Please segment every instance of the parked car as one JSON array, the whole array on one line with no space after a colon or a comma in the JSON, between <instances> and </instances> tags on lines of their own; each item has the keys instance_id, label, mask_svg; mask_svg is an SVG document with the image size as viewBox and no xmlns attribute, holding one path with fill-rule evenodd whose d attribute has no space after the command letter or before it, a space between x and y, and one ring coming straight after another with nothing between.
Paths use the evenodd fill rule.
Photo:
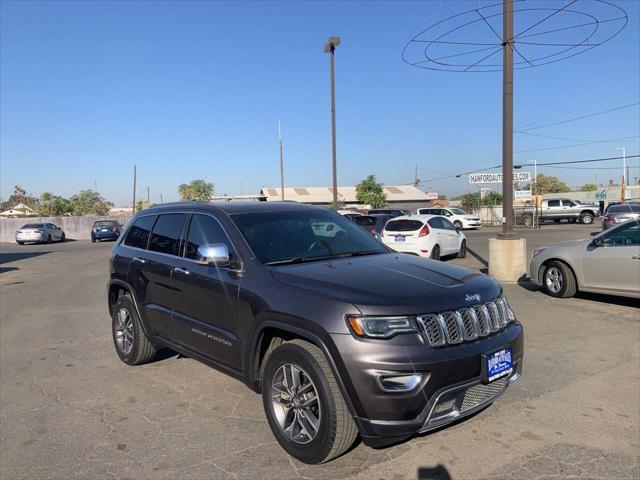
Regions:
<instances>
[{"instance_id":1,"label":"parked car","mask_svg":"<svg viewBox=\"0 0 640 480\"><path fill-rule=\"evenodd\" d=\"M407 215L411 215L411 212L409 210L401 209L388 209L382 208L384 209L372 209L368 210L368 215L376 215L381 214L390 215L394 217L402 216Z\"/></svg>"},{"instance_id":2,"label":"parked car","mask_svg":"<svg viewBox=\"0 0 640 480\"><path fill-rule=\"evenodd\" d=\"M550 221L559 222L562 220L566 220L570 222L579 222L583 224L591 224L599 214L599 208L595 205L581 205L569 199L544 199L541 203L539 213L541 221Z\"/></svg>"},{"instance_id":3,"label":"parked car","mask_svg":"<svg viewBox=\"0 0 640 480\"><path fill-rule=\"evenodd\" d=\"M340 209L336 212L350 219L354 219L356 217L362 216L363 214L354 210L348 209Z\"/></svg>"},{"instance_id":4,"label":"parked car","mask_svg":"<svg viewBox=\"0 0 640 480\"><path fill-rule=\"evenodd\" d=\"M383 243L396 251L408 253L437 260L443 256L456 255L460 258L466 257L466 236L445 217L430 215L414 215L403 217L397 217L387 223L382 234Z\"/></svg>"},{"instance_id":5,"label":"parked car","mask_svg":"<svg viewBox=\"0 0 640 480\"><path fill-rule=\"evenodd\" d=\"M593 292L640 298L640 220L630 220L587 239L557 243L537 248L533 252L530 264L530 277L533 282L544 289L549 295L556 297L571 297L578 291Z\"/></svg>"},{"instance_id":6,"label":"parked car","mask_svg":"<svg viewBox=\"0 0 640 480\"><path fill-rule=\"evenodd\" d=\"M373 215L363 215L352 219L355 223L363 228L367 231L378 240L381 241L381 235L385 225L390 220L395 217L385 214L375 214Z\"/></svg>"},{"instance_id":7,"label":"parked car","mask_svg":"<svg viewBox=\"0 0 640 480\"><path fill-rule=\"evenodd\" d=\"M122 230L122 226L117 221L113 220L100 220L93 223L91 231L91 239L92 243L106 239L115 240L118 238Z\"/></svg>"},{"instance_id":8,"label":"parked car","mask_svg":"<svg viewBox=\"0 0 640 480\"><path fill-rule=\"evenodd\" d=\"M628 203L630 204L619 204L611 206L607 209L607 213L602 217L602 229L605 230L625 221L633 219L640 220L640 204Z\"/></svg>"},{"instance_id":9,"label":"parked car","mask_svg":"<svg viewBox=\"0 0 640 480\"><path fill-rule=\"evenodd\" d=\"M358 435L370 446L380 447L447 424L485 408L501 395L521 374L523 358L523 328L516 320L499 284L488 276L460 267L391 252L353 222L323 207L283 202L230 203L184 202L154 206L137 213L112 249L108 287L108 304L115 348L122 361L133 366L151 361L157 350L165 346L228 373L262 395L266 418L276 439L289 454L306 463L324 463L348 450Z\"/></svg>"},{"instance_id":10,"label":"parked car","mask_svg":"<svg viewBox=\"0 0 640 480\"><path fill-rule=\"evenodd\" d=\"M53 241L65 242L65 232L54 224L50 223L33 223L31 224L26 224L18 230L16 232L15 237L16 241L20 246L28 242L39 243L43 242L50 243Z\"/></svg>"},{"instance_id":11,"label":"parked car","mask_svg":"<svg viewBox=\"0 0 640 480\"><path fill-rule=\"evenodd\" d=\"M458 228L461 229L480 228L482 225L478 216L469 213L459 208L447 207L430 207L428 208L422 208L418 209L417 213L423 215L439 215L444 216Z\"/></svg>"}]
</instances>

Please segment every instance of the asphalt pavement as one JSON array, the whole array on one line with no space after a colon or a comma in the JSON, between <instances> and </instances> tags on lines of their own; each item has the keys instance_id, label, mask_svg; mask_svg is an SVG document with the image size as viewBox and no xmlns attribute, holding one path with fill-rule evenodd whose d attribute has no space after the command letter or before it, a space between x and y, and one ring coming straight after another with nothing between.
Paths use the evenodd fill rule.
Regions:
<instances>
[{"instance_id":1,"label":"asphalt pavement","mask_svg":"<svg viewBox=\"0 0 640 480\"><path fill-rule=\"evenodd\" d=\"M274 440L263 414L261 399L241 383L194 360L168 352L151 364L131 368L120 362L113 348L106 304L106 285L111 244L80 241L59 244L24 246L0 244L0 478L210 479L214 478L415 479L421 467L426 479L446 470L452 479L632 479L640 477L640 312L634 300L585 294L573 299L554 299L526 285L505 285L505 291L526 332L524 376L489 408L462 422L379 451L360 444L341 457L325 465L307 466L289 458ZM541 231L521 230L530 250L540 244L585 237L598 228L562 224L545 226ZM466 232L473 256L449 261L482 270L488 254L488 240L496 229Z\"/></svg>"}]
</instances>

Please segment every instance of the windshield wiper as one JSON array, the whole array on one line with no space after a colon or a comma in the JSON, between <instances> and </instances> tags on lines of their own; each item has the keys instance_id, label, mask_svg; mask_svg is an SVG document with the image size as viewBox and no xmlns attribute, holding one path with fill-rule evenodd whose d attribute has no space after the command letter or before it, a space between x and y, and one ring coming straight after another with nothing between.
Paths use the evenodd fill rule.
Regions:
<instances>
[{"instance_id":1,"label":"windshield wiper","mask_svg":"<svg viewBox=\"0 0 640 480\"><path fill-rule=\"evenodd\" d=\"M371 250L369 251L361 251L341 253L336 254L332 255L318 256L308 257L296 257L288 259L278 260L267 262L266 265L276 265L293 264L310 262L335 259L347 257L351 257L369 255L381 253L385 253L386 252L375 251Z\"/></svg>"}]
</instances>

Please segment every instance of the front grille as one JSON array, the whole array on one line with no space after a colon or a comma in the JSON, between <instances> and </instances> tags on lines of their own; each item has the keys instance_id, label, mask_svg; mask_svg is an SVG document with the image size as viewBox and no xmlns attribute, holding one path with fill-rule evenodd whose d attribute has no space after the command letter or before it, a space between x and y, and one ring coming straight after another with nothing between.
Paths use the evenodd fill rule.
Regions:
<instances>
[{"instance_id":1,"label":"front grille","mask_svg":"<svg viewBox=\"0 0 640 480\"><path fill-rule=\"evenodd\" d=\"M460 411L462 413L483 403L502 392L507 387L508 378L504 377L488 384L476 384L467 389L465 392Z\"/></svg>"},{"instance_id":2,"label":"front grille","mask_svg":"<svg viewBox=\"0 0 640 480\"><path fill-rule=\"evenodd\" d=\"M472 341L503 329L510 322L509 307L505 298L501 297L494 301L452 311L422 315L417 317L418 323L428 344L435 347L440 346L458 344L464 341Z\"/></svg>"}]
</instances>

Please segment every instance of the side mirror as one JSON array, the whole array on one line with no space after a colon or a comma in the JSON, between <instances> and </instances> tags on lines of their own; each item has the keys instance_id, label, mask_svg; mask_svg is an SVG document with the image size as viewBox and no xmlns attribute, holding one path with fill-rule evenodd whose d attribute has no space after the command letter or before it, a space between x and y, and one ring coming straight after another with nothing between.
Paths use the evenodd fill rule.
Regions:
<instances>
[{"instance_id":1,"label":"side mirror","mask_svg":"<svg viewBox=\"0 0 640 480\"><path fill-rule=\"evenodd\" d=\"M228 247L226 244L203 244L197 250L197 263L204 265L212 265L225 266L229 264L230 258Z\"/></svg>"},{"instance_id":2,"label":"side mirror","mask_svg":"<svg viewBox=\"0 0 640 480\"><path fill-rule=\"evenodd\" d=\"M598 238L594 238L592 242L591 241L591 246L595 247L593 248L602 247L604 243L602 237Z\"/></svg>"},{"instance_id":3,"label":"side mirror","mask_svg":"<svg viewBox=\"0 0 640 480\"><path fill-rule=\"evenodd\" d=\"M460 233L461 229L462 228L455 226L457 227L454 227L457 233Z\"/></svg>"}]
</instances>

